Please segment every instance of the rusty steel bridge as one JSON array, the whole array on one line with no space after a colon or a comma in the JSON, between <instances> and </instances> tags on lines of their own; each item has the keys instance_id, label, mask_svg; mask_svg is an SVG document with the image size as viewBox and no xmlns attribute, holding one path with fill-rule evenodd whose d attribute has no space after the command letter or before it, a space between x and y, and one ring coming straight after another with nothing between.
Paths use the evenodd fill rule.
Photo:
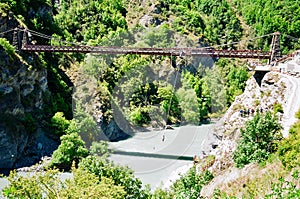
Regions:
<instances>
[{"instance_id":1,"label":"rusty steel bridge","mask_svg":"<svg viewBox=\"0 0 300 199\"><path fill-rule=\"evenodd\" d=\"M200 48L141 48L125 47L121 47L89 46L84 46L80 45L76 46L61 46L39 45L33 45L23 44L21 50L25 51L38 52L64 52L69 53L73 52L82 53L112 54L127 54L150 55L177 56L192 56L211 57L215 57L220 58L218 57L231 58L243 58L266 59L271 59L271 52L265 52L254 50L223 50Z\"/></svg>"},{"instance_id":2,"label":"rusty steel bridge","mask_svg":"<svg viewBox=\"0 0 300 199\"><path fill-rule=\"evenodd\" d=\"M85 53L108 54L126 54L149 55L176 56L206 57L221 58L230 58L261 59L268 60L270 64L272 62L276 62L282 58L280 47L280 33L276 32L272 34L266 35L259 37L261 38L265 36L273 35L271 46L271 50L269 52L265 52L258 50L231 50L217 49L214 47L204 47L196 48L186 47L182 48L178 47L174 48L150 48L128 47L106 46L92 46L76 44L74 45L65 45L61 46L47 45L41 45L31 44L31 35L36 35L36 36L52 40L53 37L27 29L22 29L16 28L5 32L14 31L14 36L13 43L18 43L17 45L19 50L31 52L52 52L75 53ZM21 36L20 33L24 33ZM18 41L21 40L21 43Z\"/></svg>"}]
</instances>

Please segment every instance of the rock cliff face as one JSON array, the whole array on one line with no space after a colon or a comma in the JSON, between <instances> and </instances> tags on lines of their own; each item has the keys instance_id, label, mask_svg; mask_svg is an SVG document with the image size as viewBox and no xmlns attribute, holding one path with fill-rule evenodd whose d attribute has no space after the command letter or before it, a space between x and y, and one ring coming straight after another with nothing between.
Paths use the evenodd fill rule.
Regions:
<instances>
[{"instance_id":1,"label":"rock cliff face","mask_svg":"<svg viewBox=\"0 0 300 199\"><path fill-rule=\"evenodd\" d=\"M284 137L288 135L288 130L291 124L289 121L294 121L295 113L300 107L299 94L300 96L300 78L293 77L280 73L274 72L270 72L265 75L256 74L248 80L244 93L237 97L222 119L222 124L216 130L216 134L220 139L218 146L212 153L217 158L211 169L219 174L210 184L202 188L201 195L207 197L211 196L215 188L217 188L228 182L233 181L239 177L247 175L251 169L251 164L242 169L235 168L232 156L233 152L236 148L236 144L240 134L240 128L244 127L246 121L252 118L251 108L252 110L265 112L267 110L273 111L274 104L281 104L283 108L283 114L278 113L278 118L284 129L282 132ZM240 110L245 111L247 110L250 109L250 114L241 114Z\"/></svg>"},{"instance_id":2,"label":"rock cliff face","mask_svg":"<svg viewBox=\"0 0 300 199\"><path fill-rule=\"evenodd\" d=\"M216 129L217 136L222 138L217 149L214 152L217 158L215 166L221 171L223 167L226 168L234 163L231 156L236 147L236 143L240 135L240 130L253 115L256 111L264 112L268 110L273 110L274 104L278 104L282 105L284 113L278 113L278 116L282 125L285 126L284 122L289 114L289 101L293 96L293 84L291 81L289 76L280 73L270 72L263 76L256 74L250 78L247 82L245 90L243 94L237 97L222 119L222 126ZM285 136L286 132L282 132ZM248 114L248 109L250 113Z\"/></svg>"},{"instance_id":3,"label":"rock cliff face","mask_svg":"<svg viewBox=\"0 0 300 199\"><path fill-rule=\"evenodd\" d=\"M50 151L57 147L57 143L46 137L41 127L42 125L42 119L43 97L45 93L49 92L47 89L47 70L41 67L38 57L33 55L27 55L21 56L15 53L7 53L4 48L0 44L0 132L0 169L5 168L13 168L35 163L42 155L46 155L46 151ZM11 29L18 25L17 21L10 15L3 17L0 16L0 30L3 31ZM12 35L5 38L12 43Z\"/></svg>"}]
</instances>

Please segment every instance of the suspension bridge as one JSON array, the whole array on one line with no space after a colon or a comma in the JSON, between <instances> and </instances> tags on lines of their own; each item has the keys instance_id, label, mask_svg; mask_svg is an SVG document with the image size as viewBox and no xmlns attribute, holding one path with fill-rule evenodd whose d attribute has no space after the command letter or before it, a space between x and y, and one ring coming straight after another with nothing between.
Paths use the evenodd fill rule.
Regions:
<instances>
[{"instance_id":1,"label":"suspension bridge","mask_svg":"<svg viewBox=\"0 0 300 199\"><path fill-rule=\"evenodd\" d=\"M178 47L172 48L148 48L128 47L106 46L91 46L78 44L68 43L65 45L56 46L52 45L40 45L31 43L32 36L35 36L51 40L53 37L32 30L15 28L11 30L5 31L4 33L0 33L0 36L6 33L13 32L13 41L14 45L19 47L19 50L31 52L52 52L75 53L86 53L109 54L127 54L150 55L177 56L205 57L222 58L238 58L251 59L268 60L268 64L273 63L283 59L280 49L280 33L278 32L250 39L248 40L254 40L265 37L269 36L273 36L270 50L269 52L265 52L258 50L232 50L216 49L216 48L228 45L237 44L238 42L216 46L201 47L197 48L186 47L182 48Z\"/></svg>"}]
</instances>

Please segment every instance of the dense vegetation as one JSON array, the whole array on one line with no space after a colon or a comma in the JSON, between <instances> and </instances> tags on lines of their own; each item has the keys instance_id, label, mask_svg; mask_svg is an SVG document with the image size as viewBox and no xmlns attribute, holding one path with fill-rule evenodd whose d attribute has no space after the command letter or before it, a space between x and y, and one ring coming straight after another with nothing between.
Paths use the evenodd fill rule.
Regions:
<instances>
[{"instance_id":1,"label":"dense vegetation","mask_svg":"<svg viewBox=\"0 0 300 199\"><path fill-rule=\"evenodd\" d=\"M245 128L241 130L242 132L242 136L234 155L234 161L236 162L236 166L241 167L252 162L258 162L262 163L252 178L238 179L236 186L240 183L244 183L240 190L237 188L228 188L228 190L224 190L226 193L216 189L214 193L214 198L237 198L236 195L237 191L243 194L243 197L250 198L300 198L299 179L300 160L299 153L299 142L300 138L299 135L300 131L299 124L300 118L299 116L300 110L296 113L296 117L299 119L290 129L290 134L288 138L283 138L279 141L280 136L277 134L280 127L276 118L269 113L254 116L253 120L248 121Z\"/></svg>"},{"instance_id":2,"label":"dense vegetation","mask_svg":"<svg viewBox=\"0 0 300 199\"><path fill-rule=\"evenodd\" d=\"M254 118L246 123L246 127L241 129L241 139L238 143L238 145L233 157L237 167L242 167L247 164L251 162L261 162L267 160L271 153L273 153L277 150L278 146L278 142L283 138L280 131L282 128L280 124L278 123L278 119L274 116L269 111L262 115L258 112L254 117Z\"/></svg>"},{"instance_id":3,"label":"dense vegetation","mask_svg":"<svg viewBox=\"0 0 300 199\"><path fill-rule=\"evenodd\" d=\"M241 26L232 9L226 1L216 2L205 1L201 2L185 1L159 1L154 4L157 11L155 18L166 23L154 29L141 27L137 24L129 30L126 20L132 2L106 1L101 2L97 1L87 4L83 1L62 1L54 18L55 22L62 30L57 37L72 42L81 42L94 45L131 45L147 47L169 47L176 46L176 37L184 38L186 34L195 35L199 38L200 45L206 45L221 44L238 41L241 37ZM166 59L162 57L156 57L156 63L152 63L153 58L146 56L130 56L112 57L86 56L83 66L87 72L96 78L102 90L105 86L110 93L101 94L101 98L105 98L109 106L109 95L117 96L114 101L124 114L125 118L131 123L137 125L150 124L153 119L163 120L167 123L180 123L182 116L187 122L198 123L209 115L212 111L221 112L225 110L232 101L238 90L243 89L245 78L240 78L240 84L232 84L235 78L232 73L222 73L223 83L228 84L224 88L228 92L217 98L226 98L227 101L218 101L223 104L215 110L212 103L217 102L209 91L218 84L208 86L203 74L199 74L199 66L197 61L181 62L177 65L184 68L179 75L182 83L189 74L198 78L198 83L190 82L190 89L185 86L184 90L193 89L189 91L177 90L173 87L177 82L166 82L162 79L155 81L147 76L144 68L150 69L154 76L158 76L159 70L153 68L158 68ZM187 92L197 93L194 102L189 102L191 106L187 106L184 97ZM107 116L103 120L109 120L113 114L109 108L105 108L101 111ZM187 64L197 69L192 71L185 69ZM173 59L174 64L179 60Z\"/></svg>"},{"instance_id":4,"label":"dense vegetation","mask_svg":"<svg viewBox=\"0 0 300 199\"><path fill-rule=\"evenodd\" d=\"M281 40L281 44L283 47L284 53L291 49L295 49L299 48L299 44L298 39L296 39L300 37L300 20L299 16L300 10L298 6L298 1L294 0L285 0L281 1L271 0L232 0L234 3L238 11L242 16L246 23L252 27L256 35L260 36L272 33L279 31L282 35ZM268 41L263 39L258 42L256 46L265 48L266 50L269 49L269 43L271 38L270 36Z\"/></svg>"},{"instance_id":5,"label":"dense vegetation","mask_svg":"<svg viewBox=\"0 0 300 199\"><path fill-rule=\"evenodd\" d=\"M223 113L231 104L237 95L242 93L249 76L244 63L226 59L195 59L188 57L173 57L129 55L119 56L103 56L75 54L39 54L41 66L47 68L49 93L44 96L45 103L43 117L49 131L61 139L61 145L53 154L48 170L35 176L23 177L14 173L9 176L10 184L3 192L8 198L93 198L197 198L203 186L214 177L209 171L197 172L195 166L168 190L157 189L152 195L148 188L143 188L140 180L135 178L132 171L128 168L117 166L106 159L108 144L95 142L100 140L99 130L93 116L89 115L86 106L88 97L77 100L74 113L71 99L73 84L63 71L76 65L84 74L96 80L97 97L101 102L102 121L107 124L120 114L128 121L129 125L146 126L154 125L154 120L158 125L173 124L183 122L198 124L215 114ZM133 4L139 2L111 0L62 0L54 6L53 1L45 0L32 1L28 0L5 0L0 3L0 11L4 13L10 10L19 21L30 29L53 36L51 41L40 38L33 38L39 43L52 43L53 45L77 43L92 45L127 46L144 47L207 46L215 45L221 48L238 48L234 45L221 46L228 43L237 42L242 38L243 30L241 24L229 2L239 10L238 14L252 27L257 37L277 31L296 37L300 36L298 9L296 1L245 1L236 0L226 1L196 0L159 0L147 7L148 2L132 10ZM290 129L291 136L278 144L280 127L275 117L270 112L263 115L258 114L241 130L242 137L234 156L237 167L241 167L251 162L261 162L266 160L277 151L277 155L287 169L299 168L299 122ZM282 180L274 185L269 197L299 196L299 191L293 187L294 183L286 183ZM158 24L153 24L148 27L144 27L130 20L133 12L149 13L154 5L156 11L151 11ZM69 170L74 162L72 170L74 178L64 181L59 180L56 168ZM32 133L37 129L37 117L29 113L24 121ZM270 39L246 46L249 48L269 50ZM289 43L289 37L284 36L282 42L285 51L299 47L299 42ZM1 38L0 44L9 55L16 55L15 50L6 40ZM283 107L277 107L278 112ZM299 177L295 174L295 180ZM220 196L216 191L216 197Z\"/></svg>"},{"instance_id":6,"label":"dense vegetation","mask_svg":"<svg viewBox=\"0 0 300 199\"><path fill-rule=\"evenodd\" d=\"M283 140L280 144L278 148L278 155L284 166L290 169L300 167L300 150L299 146L300 142L300 111L299 109L295 116L299 119L298 120L293 126L291 126L289 133L290 133L289 137Z\"/></svg>"},{"instance_id":7,"label":"dense vegetation","mask_svg":"<svg viewBox=\"0 0 300 199\"><path fill-rule=\"evenodd\" d=\"M183 1L177 0L169 0L165 1L159 1L162 8L162 17L169 17L175 15L172 25L173 28L177 31L185 32L190 31L194 33L200 37L199 40L200 45L217 44L225 44L233 42L239 41L242 35L242 29L240 23L236 17L233 10L226 1L219 1L201 0L195 1L187 0Z\"/></svg>"}]
</instances>

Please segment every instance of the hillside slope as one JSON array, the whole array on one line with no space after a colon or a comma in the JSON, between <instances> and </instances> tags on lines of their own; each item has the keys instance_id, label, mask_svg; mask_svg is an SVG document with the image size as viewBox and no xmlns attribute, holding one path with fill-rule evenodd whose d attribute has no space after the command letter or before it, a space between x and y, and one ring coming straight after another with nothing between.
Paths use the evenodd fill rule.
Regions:
<instances>
[{"instance_id":1,"label":"hillside slope","mask_svg":"<svg viewBox=\"0 0 300 199\"><path fill-rule=\"evenodd\" d=\"M283 108L283 114L278 113L279 120L283 127L282 133L286 138L290 126L296 122L295 113L300 107L300 102L299 98L300 90L300 78L296 78L291 76L275 72L270 72L265 75L261 81L261 87L255 78L259 75L255 75L247 81L247 85L243 94L237 97L222 119L224 124L217 129L217 136L222 138L218 144L218 148L211 153L217 158L215 162L211 169L212 169L216 176L208 185L203 187L200 195L210 197L217 188L224 192L229 193L235 193L235 196L241 197L246 193L242 193L243 190L248 190L243 188L244 184L249 184L262 176L264 177L264 182L257 181L257 190L259 190L266 185L264 183L268 182L269 186L268 189L270 189L271 182L277 180L280 176L280 172L284 171L280 161L275 161L275 164L270 163L264 168L259 167L257 164L253 163L241 169L236 168L233 161L233 151L236 149L237 141L240 137L240 129L244 126L246 121L252 119L251 111L249 116L241 116L240 110L254 109L256 111L261 111L274 110L274 104L281 104ZM262 189L259 193L264 194L268 191ZM263 175L275 175L273 176L265 176Z\"/></svg>"}]
</instances>

